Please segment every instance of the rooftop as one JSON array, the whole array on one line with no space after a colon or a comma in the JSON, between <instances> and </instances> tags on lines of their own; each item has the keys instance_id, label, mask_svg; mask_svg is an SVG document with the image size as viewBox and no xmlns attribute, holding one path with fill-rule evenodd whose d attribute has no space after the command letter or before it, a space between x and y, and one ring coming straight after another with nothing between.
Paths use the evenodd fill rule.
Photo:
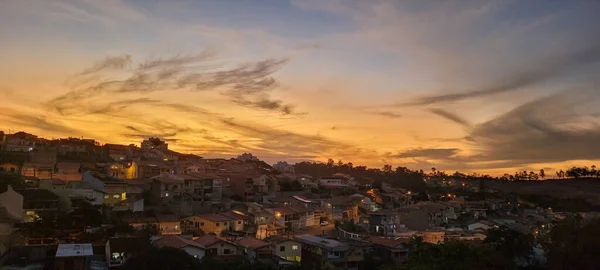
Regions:
<instances>
[{"instance_id":1,"label":"rooftop","mask_svg":"<svg viewBox=\"0 0 600 270\"><path fill-rule=\"evenodd\" d=\"M93 250L91 242L86 244L59 244L55 255L57 258L64 257L68 257L89 256L93 256Z\"/></svg>"},{"instance_id":2,"label":"rooftop","mask_svg":"<svg viewBox=\"0 0 600 270\"><path fill-rule=\"evenodd\" d=\"M14 190L18 193L22 195L25 202L30 201L28 202L37 201L58 201L59 197L55 194L45 189L25 189L21 190Z\"/></svg>"},{"instance_id":3,"label":"rooftop","mask_svg":"<svg viewBox=\"0 0 600 270\"><path fill-rule=\"evenodd\" d=\"M320 247L325 249L329 251L341 251L348 250L348 245L344 243L334 240L320 237L312 235L304 234L306 235L301 235L295 236L295 240L302 243L306 244Z\"/></svg>"},{"instance_id":4,"label":"rooftop","mask_svg":"<svg viewBox=\"0 0 600 270\"><path fill-rule=\"evenodd\" d=\"M214 214L203 214L197 215L197 217L208 220L214 222L219 222L232 220L232 218L220 214L216 214L212 213Z\"/></svg>"},{"instance_id":5,"label":"rooftop","mask_svg":"<svg viewBox=\"0 0 600 270\"><path fill-rule=\"evenodd\" d=\"M155 241L154 244L155 246L160 248L163 247L182 248L187 246L191 246L203 249L205 249L206 248L199 243L179 236L173 235L167 235Z\"/></svg>"},{"instance_id":6,"label":"rooftop","mask_svg":"<svg viewBox=\"0 0 600 270\"><path fill-rule=\"evenodd\" d=\"M199 244L205 247L209 247L215 244L223 241L226 242L226 241L216 236L209 234L206 235L195 240L194 241Z\"/></svg>"},{"instance_id":7,"label":"rooftop","mask_svg":"<svg viewBox=\"0 0 600 270\"><path fill-rule=\"evenodd\" d=\"M257 249L262 247L269 246L269 243L263 241L253 237L245 237L238 240L237 243L241 246L252 249Z\"/></svg>"}]
</instances>

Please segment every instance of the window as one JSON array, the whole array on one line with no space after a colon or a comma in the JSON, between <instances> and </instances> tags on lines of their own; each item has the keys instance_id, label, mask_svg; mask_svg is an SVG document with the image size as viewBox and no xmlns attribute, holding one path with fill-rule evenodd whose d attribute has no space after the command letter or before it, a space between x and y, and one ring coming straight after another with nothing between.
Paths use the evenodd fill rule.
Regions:
<instances>
[{"instance_id":1,"label":"window","mask_svg":"<svg viewBox=\"0 0 600 270\"><path fill-rule=\"evenodd\" d=\"M237 221L237 224L240 225L241 223L241 221Z\"/></svg>"},{"instance_id":2,"label":"window","mask_svg":"<svg viewBox=\"0 0 600 270\"><path fill-rule=\"evenodd\" d=\"M109 195L104 195L104 199L109 199Z\"/></svg>"},{"instance_id":3,"label":"window","mask_svg":"<svg viewBox=\"0 0 600 270\"><path fill-rule=\"evenodd\" d=\"M292 250L298 250L298 246L297 245L293 245L292 248Z\"/></svg>"},{"instance_id":4,"label":"window","mask_svg":"<svg viewBox=\"0 0 600 270\"><path fill-rule=\"evenodd\" d=\"M120 197L120 195L118 194L114 194L113 197L115 199L119 199Z\"/></svg>"},{"instance_id":5,"label":"window","mask_svg":"<svg viewBox=\"0 0 600 270\"><path fill-rule=\"evenodd\" d=\"M281 245L279 249L280 249L280 252L285 252L285 246Z\"/></svg>"},{"instance_id":6,"label":"window","mask_svg":"<svg viewBox=\"0 0 600 270\"><path fill-rule=\"evenodd\" d=\"M217 226L215 227L219 227L220 225L221 224L217 222L215 225Z\"/></svg>"},{"instance_id":7,"label":"window","mask_svg":"<svg viewBox=\"0 0 600 270\"><path fill-rule=\"evenodd\" d=\"M200 222L200 226L203 227L204 226L204 222Z\"/></svg>"},{"instance_id":8,"label":"window","mask_svg":"<svg viewBox=\"0 0 600 270\"><path fill-rule=\"evenodd\" d=\"M231 254L231 250L229 249L224 249L223 252L224 255L228 255Z\"/></svg>"}]
</instances>

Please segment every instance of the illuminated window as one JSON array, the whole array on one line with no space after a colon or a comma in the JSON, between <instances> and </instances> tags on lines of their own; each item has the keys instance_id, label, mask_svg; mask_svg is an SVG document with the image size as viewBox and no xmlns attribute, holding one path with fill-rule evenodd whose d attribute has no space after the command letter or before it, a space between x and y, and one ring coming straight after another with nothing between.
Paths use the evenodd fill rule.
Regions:
<instances>
[{"instance_id":1,"label":"illuminated window","mask_svg":"<svg viewBox=\"0 0 600 270\"><path fill-rule=\"evenodd\" d=\"M118 194L114 194L113 197L115 199L119 199L120 197L120 195Z\"/></svg>"},{"instance_id":2,"label":"illuminated window","mask_svg":"<svg viewBox=\"0 0 600 270\"><path fill-rule=\"evenodd\" d=\"M297 245L293 245L292 248L292 250L298 250L298 246Z\"/></svg>"},{"instance_id":3,"label":"illuminated window","mask_svg":"<svg viewBox=\"0 0 600 270\"><path fill-rule=\"evenodd\" d=\"M31 216L35 215L36 214L35 211L26 211L26 215Z\"/></svg>"},{"instance_id":4,"label":"illuminated window","mask_svg":"<svg viewBox=\"0 0 600 270\"><path fill-rule=\"evenodd\" d=\"M109 199L109 195L104 195L104 199Z\"/></svg>"}]
</instances>

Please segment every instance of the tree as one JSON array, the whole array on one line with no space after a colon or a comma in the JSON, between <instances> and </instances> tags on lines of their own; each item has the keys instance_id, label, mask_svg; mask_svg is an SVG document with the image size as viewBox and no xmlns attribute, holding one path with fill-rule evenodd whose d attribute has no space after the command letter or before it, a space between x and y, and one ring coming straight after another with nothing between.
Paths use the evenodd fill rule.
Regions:
<instances>
[{"instance_id":1,"label":"tree","mask_svg":"<svg viewBox=\"0 0 600 270\"><path fill-rule=\"evenodd\" d=\"M542 180L545 179L545 171L544 169L540 169L539 174L539 176Z\"/></svg>"},{"instance_id":2,"label":"tree","mask_svg":"<svg viewBox=\"0 0 600 270\"><path fill-rule=\"evenodd\" d=\"M597 168L596 165L592 165L591 168L590 175L593 177L597 177L598 171L595 169Z\"/></svg>"},{"instance_id":3,"label":"tree","mask_svg":"<svg viewBox=\"0 0 600 270\"><path fill-rule=\"evenodd\" d=\"M17 173L3 172L4 171L0 172L0 193L6 192L8 185L12 186L13 189L20 189L25 187L25 184L22 178L22 176Z\"/></svg>"},{"instance_id":4,"label":"tree","mask_svg":"<svg viewBox=\"0 0 600 270\"><path fill-rule=\"evenodd\" d=\"M502 253L505 257L525 263L528 265L532 263L533 255L534 237L530 234L526 235L515 230L513 230L503 226L496 229L491 229L487 231L487 237L484 241L485 244Z\"/></svg>"},{"instance_id":5,"label":"tree","mask_svg":"<svg viewBox=\"0 0 600 270\"><path fill-rule=\"evenodd\" d=\"M567 219L555 225L548 234L543 238L542 243L548 259L547 263L548 269L552 270L565 269L576 269L585 270L600 269L600 239L600 219L586 221L578 216L576 217Z\"/></svg>"},{"instance_id":6,"label":"tree","mask_svg":"<svg viewBox=\"0 0 600 270\"><path fill-rule=\"evenodd\" d=\"M335 165L335 161L333 159L329 158L327 162L327 167L331 167L330 168L334 166Z\"/></svg>"},{"instance_id":7,"label":"tree","mask_svg":"<svg viewBox=\"0 0 600 270\"><path fill-rule=\"evenodd\" d=\"M434 167L431 168L432 174L432 175L436 175L436 168Z\"/></svg>"}]
</instances>

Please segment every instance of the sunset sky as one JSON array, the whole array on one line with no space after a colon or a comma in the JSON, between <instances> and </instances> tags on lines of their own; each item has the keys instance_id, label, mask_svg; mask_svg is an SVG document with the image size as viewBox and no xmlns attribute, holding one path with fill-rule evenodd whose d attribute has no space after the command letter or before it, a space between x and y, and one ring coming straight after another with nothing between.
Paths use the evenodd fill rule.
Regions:
<instances>
[{"instance_id":1,"label":"sunset sky","mask_svg":"<svg viewBox=\"0 0 600 270\"><path fill-rule=\"evenodd\" d=\"M101 0L0 0L0 131L25 131L49 138L68 136L94 138L103 143L139 143L150 135L166 139L173 150L210 157L233 157L247 151L271 163L281 160L290 162L332 159L377 167L387 164L412 168L497 174L519 170L551 170L578 165L600 164L600 1L543 1L305 0Z\"/></svg>"}]
</instances>

